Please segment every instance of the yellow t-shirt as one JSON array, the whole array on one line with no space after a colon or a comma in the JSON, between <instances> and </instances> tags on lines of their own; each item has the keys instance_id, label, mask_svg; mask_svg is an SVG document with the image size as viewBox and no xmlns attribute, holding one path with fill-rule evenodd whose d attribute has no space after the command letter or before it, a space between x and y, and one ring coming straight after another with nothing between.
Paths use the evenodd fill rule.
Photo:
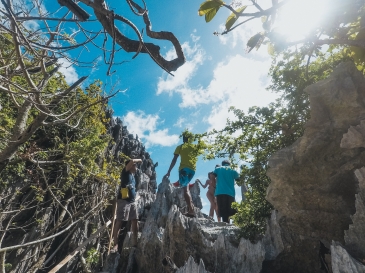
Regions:
<instances>
[{"instance_id":1,"label":"yellow t-shirt","mask_svg":"<svg viewBox=\"0 0 365 273\"><path fill-rule=\"evenodd\" d=\"M196 149L197 149L195 144L188 143L184 143L184 144L179 145L175 150L174 154L176 154L180 155L181 159L179 170L184 169L182 168L187 168L191 169L195 171L196 170L197 154Z\"/></svg>"}]
</instances>

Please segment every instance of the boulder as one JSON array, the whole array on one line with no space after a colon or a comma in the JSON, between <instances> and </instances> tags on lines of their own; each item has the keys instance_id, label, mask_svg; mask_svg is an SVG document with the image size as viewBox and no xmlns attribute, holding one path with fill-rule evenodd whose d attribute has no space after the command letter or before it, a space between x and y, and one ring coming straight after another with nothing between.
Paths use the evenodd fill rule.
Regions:
<instances>
[{"instance_id":1,"label":"boulder","mask_svg":"<svg viewBox=\"0 0 365 273\"><path fill-rule=\"evenodd\" d=\"M271 178L271 183L267 191L267 199L278 211L278 221L281 229L284 250L279 254L272 267L270 272L322 272L320 260L320 247L322 243L328 250L333 240L345 245L345 232L353 222L355 218L362 223L363 211L358 216L352 217L357 211L362 209L360 204L363 199L356 201L355 196L359 191L359 183L353 172L365 165L365 159L364 142L360 143L365 113L365 81L363 75L358 71L353 63L341 63L328 78L306 88L310 101L311 117L305 128L304 134L294 144L275 153L270 159L267 175ZM349 231L347 236L352 243L356 240L354 234L360 232L361 227L356 232L354 228ZM349 136L342 137L347 131Z\"/></svg>"}]
</instances>

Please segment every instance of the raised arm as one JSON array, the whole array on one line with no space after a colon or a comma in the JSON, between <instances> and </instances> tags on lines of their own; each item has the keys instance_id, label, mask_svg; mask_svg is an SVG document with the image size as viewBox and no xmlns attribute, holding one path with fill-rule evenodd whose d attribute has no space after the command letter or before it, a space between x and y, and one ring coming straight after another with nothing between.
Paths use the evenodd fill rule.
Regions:
<instances>
[{"instance_id":1,"label":"raised arm","mask_svg":"<svg viewBox=\"0 0 365 273\"><path fill-rule=\"evenodd\" d=\"M130 170L133 166L135 164L139 162L143 162L142 161L141 159L131 159L128 163L125 168L126 168L126 171L130 171Z\"/></svg>"},{"instance_id":2,"label":"raised arm","mask_svg":"<svg viewBox=\"0 0 365 273\"><path fill-rule=\"evenodd\" d=\"M203 188L206 188L208 184L207 181L205 185L203 185L199 179L195 179L197 180L194 182L198 182Z\"/></svg>"},{"instance_id":3,"label":"raised arm","mask_svg":"<svg viewBox=\"0 0 365 273\"><path fill-rule=\"evenodd\" d=\"M175 166L177 159L179 156L178 154L174 154L174 156L172 160L168 171L166 175L164 176L169 177L170 175L170 173L174 166Z\"/></svg>"}]
</instances>

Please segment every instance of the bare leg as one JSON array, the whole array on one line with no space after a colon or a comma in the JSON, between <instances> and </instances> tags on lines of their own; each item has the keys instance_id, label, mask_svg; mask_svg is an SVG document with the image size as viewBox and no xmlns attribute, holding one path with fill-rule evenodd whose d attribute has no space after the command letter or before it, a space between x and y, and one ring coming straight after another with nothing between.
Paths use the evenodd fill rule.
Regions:
<instances>
[{"instance_id":1,"label":"bare leg","mask_svg":"<svg viewBox=\"0 0 365 273\"><path fill-rule=\"evenodd\" d=\"M210 203L210 207L209 216L213 218L214 216L214 210L216 205L215 204L215 199L213 194L208 191L206 195Z\"/></svg>"},{"instance_id":2,"label":"bare leg","mask_svg":"<svg viewBox=\"0 0 365 273\"><path fill-rule=\"evenodd\" d=\"M135 220L131 220L131 225L132 237L133 235L132 240L132 246L137 246L138 232L138 219L133 219Z\"/></svg>"},{"instance_id":3,"label":"bare leg","mask_svg":"<svg viewBox=\"0 0 365 273\"><path fill-rule=\"evenodd\" d=\"M221 222L221 218L219 214L218 205L216 197L215 198L215 209L218 222Z\"/></svg>"},{"instance_id":4,"label":"bare leg","mask_svg":"<svg viewBox=\"0 0 365 273\"><path fill-rule=\"evenodd\" d=\"M115 220L114 228L113 233L113 239L114 245L113 250L116 251L118 250L118 237L120 229L122 225L122 221L120 220Z\"/></svg>"},{"instance_id":5,"label":"bare leg","mask_svg":"<svg viewBox=\"0 0 365 273\"><path fill-rule=\"evenodd\" d=\"M215 204L214 203L210 203L210 207L209 216L213 218L214 218L214 210Z\"/></svg>"},{"instance_id":6,"label":"bare leg","mask_svg":"<svg viewBox=\"0 0 365 273\"><path fill-rule=\"evenodd\" d=\"M184 190L184 197L188 207L188 212L189 214L193 214L195 213L193 208L191 194L190 196L189 186L187 186L183 188Z\"/></svg>"}]
</instances>

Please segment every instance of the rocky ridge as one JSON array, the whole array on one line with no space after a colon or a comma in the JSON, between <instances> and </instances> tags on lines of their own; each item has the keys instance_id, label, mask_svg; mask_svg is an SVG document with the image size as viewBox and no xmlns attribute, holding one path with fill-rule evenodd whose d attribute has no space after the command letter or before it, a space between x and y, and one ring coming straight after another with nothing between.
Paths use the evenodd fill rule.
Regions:
<instances>
[{"instance_id":1,"label":"rocky ridge","mask_svg":"<svg viewBox=\"0 0 365 273\"><path fill-rule=\"evenodd\" d=\"M311 118L306 126L304 135L291 146L277 152L270 160L268 174L272 181L267 191L267 199L276 207L269 220L266 234L260 241L253 243L244 239L237 240L237 227L216 222L197 210L197 217L192 219L181 215L181 208L185 203L178 197L182 190L173 187L165 177L159 185L155 201L152 205L141 233L137 248L127 248L121 253L124 258L119 260L119 272L211 272L280 273L300 272L307 273L337 272L365 273L365 267L365 179L365 79L352 63L343 63L337 67L330 77L307 88L311 105Z\"/></svg>"}]
</instances>

